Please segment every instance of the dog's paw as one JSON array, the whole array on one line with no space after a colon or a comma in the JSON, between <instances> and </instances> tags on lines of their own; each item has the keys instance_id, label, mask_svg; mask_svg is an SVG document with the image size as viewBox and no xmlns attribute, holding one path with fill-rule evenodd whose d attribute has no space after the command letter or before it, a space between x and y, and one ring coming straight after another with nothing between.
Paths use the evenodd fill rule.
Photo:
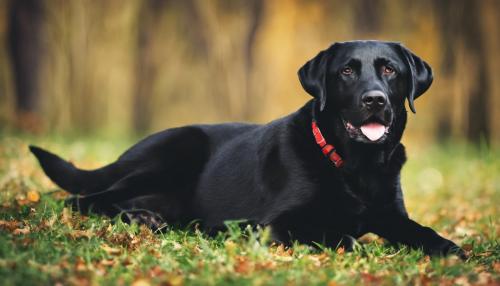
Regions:
<instances>
[{"instance_id":1,"label":"dog's paw","mask_svg":"<svg viewBox=\"0 0 500 286\"><path fill-rule=\"evenodd\" d=\"M147 210L128 210L123 212L128 223L134 223L146 225L149 228L154 231L157 231L163 228L165 224L165 222L162 217L158 214Z\"/></svg>"},{"instance_id":2,"label":"dog's paw","mask_svg":"<svg viewBox=\"0 0 500 286\"><path fill-rule=\"evenodd\" d=\"M356 239L353 237L349 235L345 234L346 235L343 235L338 245L338 247L342 247L346 252L350 252L354 251L356 245L358 244Z\"/></svg>"},{"instance_id":3,"label":"dog's paw","mask_svg":"<svg viewBox=\"0 0 500 286\"><path fill-rule=\"evenodd\" d=\"M466 260L468 257L465 251L461 248L451 241L446 239L441 239L443 240L438 243L424 248L424 252L427 254L434 256L441 256L454 255L458 256L461 260Z\"/></svg>"}]
</instances>

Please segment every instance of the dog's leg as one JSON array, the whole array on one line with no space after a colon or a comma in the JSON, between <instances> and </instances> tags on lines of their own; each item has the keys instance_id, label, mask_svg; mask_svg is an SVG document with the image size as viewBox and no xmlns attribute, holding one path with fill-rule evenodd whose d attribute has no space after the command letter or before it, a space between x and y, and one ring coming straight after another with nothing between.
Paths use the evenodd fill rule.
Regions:
<instances>
[{"instance_id":1,"label":"dog's leg","mask_svg":"<svg viewBox=\"0 0 500 286\"><path fill-rule=\"evenodd\" d=\"M461 248L451 241L442 237L433 230L431 228L423 226L408 218L396 212L373 216L371 217L369 225L369 230L387 239L391 242L404 244L414 248L421 248L426 254L433 255L442 255L455 254L465 260L467 257L465 253Z\"/></svg>"},{"instance_id":2,"label":"dog's leg","mask_svg":"<svg viewBox=\"0 0 500 286\"><path fill-rule=\"evenodd\" d=\"M149 174L139 173L131 173L118 181L104 191L97 192L83 196L75 196L67 200L67 203L71 204L77 208L80 212L87 212L94 206L98 213L101 208L106 208L120 202L129 200L141 196L147 195L159 190L152 188L151 183L153 180L150 178L154 177Z\"/></svg>"}]
</instances>

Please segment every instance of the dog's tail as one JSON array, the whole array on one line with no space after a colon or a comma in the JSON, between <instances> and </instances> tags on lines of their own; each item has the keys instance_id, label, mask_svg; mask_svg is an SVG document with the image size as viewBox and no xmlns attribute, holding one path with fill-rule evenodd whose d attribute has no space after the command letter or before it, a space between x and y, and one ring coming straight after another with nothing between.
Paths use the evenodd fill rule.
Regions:
<instances>
[{"instance_id":1,"label":"dog's tail","mask_svg":"<svg viewBox=\"0 0 500 286\"><path fill-rule=\"evenodd\" d=\"M71 163L50 152L38 147L30 145L29 148L32 153L36 156L45 174L56 184L63 189L74 194L80 194L92 193L106 188L115 181L114 170L116 167L111 164L102 168L94 170L82 170L77 168Z\"/></svg>"}]
</instances>

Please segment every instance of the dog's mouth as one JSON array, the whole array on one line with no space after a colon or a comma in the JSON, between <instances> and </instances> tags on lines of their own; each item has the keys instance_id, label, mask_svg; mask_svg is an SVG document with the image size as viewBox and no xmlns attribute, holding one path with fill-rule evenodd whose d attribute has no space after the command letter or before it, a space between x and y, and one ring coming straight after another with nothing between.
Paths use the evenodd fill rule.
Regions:
<instances>
[{"instance_id":1,"label":"dog's mouth","mask_svg":"<svg viewBox=\"0 0 500 286\"><path fill-rule=\"evenodd\" d=\"M390 128L390 123L386 123L381 121L376 118L370 118L362 123L361 125L357 126L350 122L343 119L344 126L348 133L350 137L358 141L366 141L375 143L378 142L382 142L386 138Z\"/></svg>"}]
</instances>

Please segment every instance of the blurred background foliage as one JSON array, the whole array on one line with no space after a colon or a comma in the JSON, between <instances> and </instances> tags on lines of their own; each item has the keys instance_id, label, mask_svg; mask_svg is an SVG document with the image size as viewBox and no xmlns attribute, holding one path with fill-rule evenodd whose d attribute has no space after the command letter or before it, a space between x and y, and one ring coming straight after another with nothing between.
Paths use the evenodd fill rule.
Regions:
<instances>
[{"instance_id":1,"label":"blurred background foliage","mask_svg":"<svg viewBox=\"0 0 500 286\"><path fill-rule=\"evenodd\" d=\"M183 124L231 121L250 121L263 123L298 109L309 97L301 88L296 75L299 67L333 42L357 39L375 39L401 42L430 63L435 72L435 81L429 92L416 101L417 115L410 117L406 140L415 146L426 142L455 140L498 145L500 141L500 0L444 0L401 1L383 0L329 1L307 0L184 0L180 1L98 0L2 0L0 4L0 132L29 132L37 134L67 134L119 136L139 135Z\"/></svg>"}]
</instances>

